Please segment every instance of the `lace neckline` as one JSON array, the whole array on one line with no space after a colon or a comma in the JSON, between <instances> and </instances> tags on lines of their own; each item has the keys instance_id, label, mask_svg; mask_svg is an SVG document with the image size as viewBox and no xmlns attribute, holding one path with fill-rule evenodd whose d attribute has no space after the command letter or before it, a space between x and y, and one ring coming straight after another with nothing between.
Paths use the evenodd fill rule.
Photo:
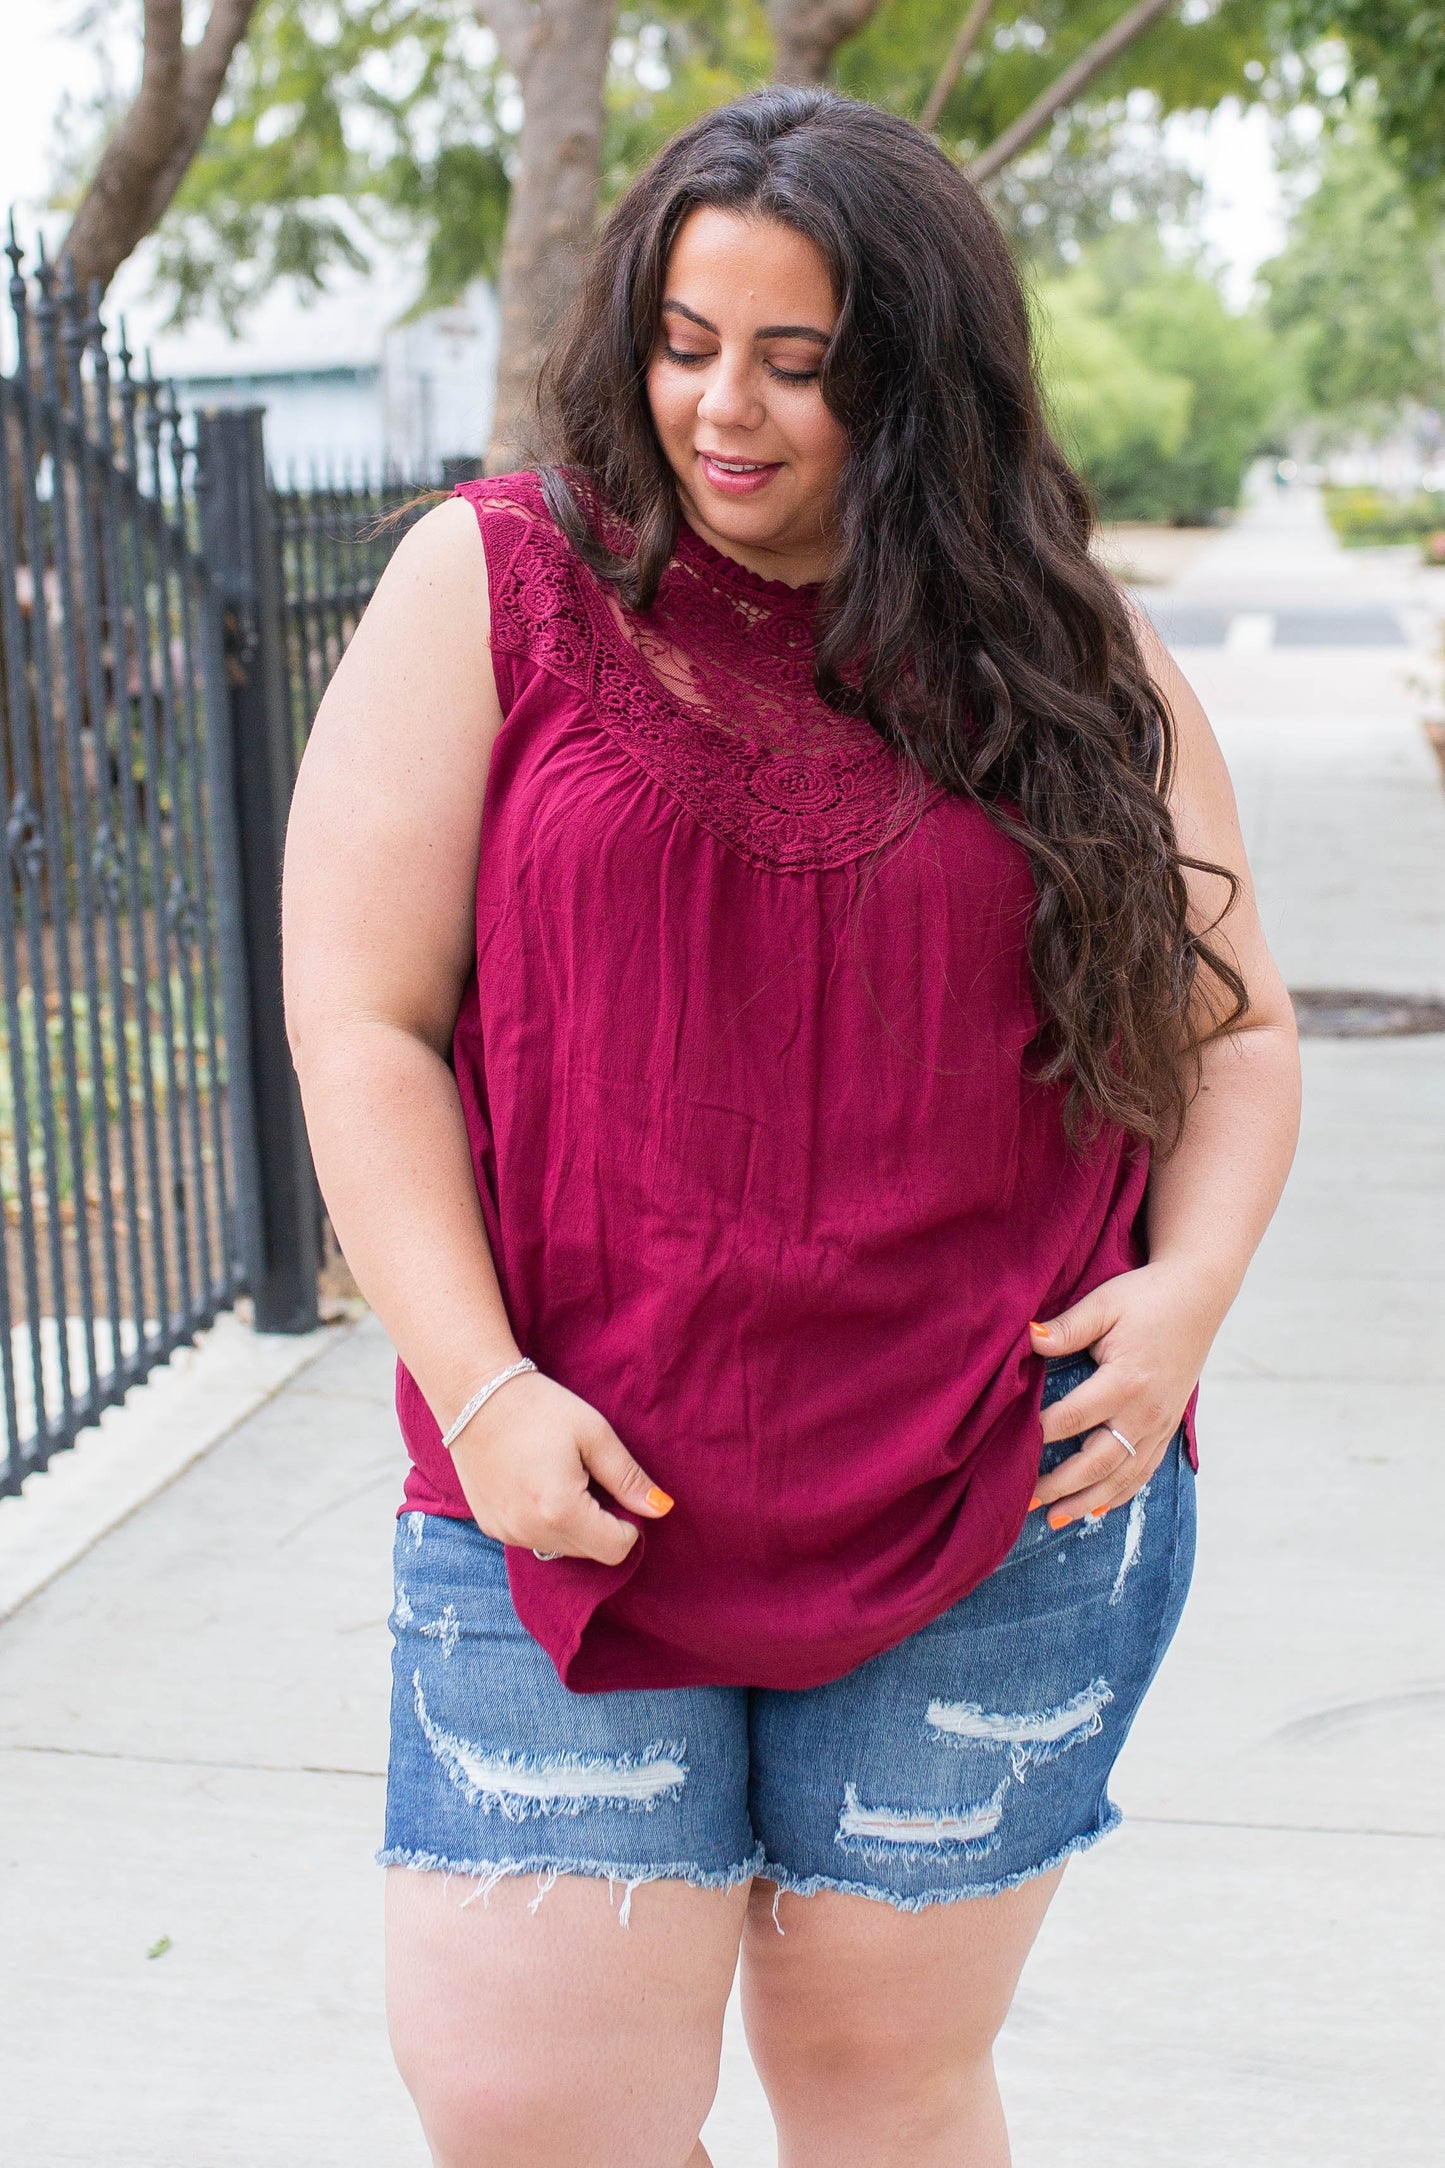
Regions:
<instances>
[{"instance_id":1,"label":"lace neckline","mask_svg":"<svg viewBox=\"0 0 1445 2168\"><path fill-rule=\"evenodd\" d=\"M750 596L766 603L768 610L802 618L813 616L824 582L816 581L794 584L758 573L708 542L681 516L673 555L706 580L716 590Z\"/></svg>"},{"instance_id":2,"label":"lace neckline","mask_svg":"<svg viewBox=\"0 0 1445 2168\"><path fill-rule=\"evenodd\" d=\"M744 568L682 524L655 600L646 612L632 612L577 556L549 517L534 475L522 474L459 486L482 514L491 581L492 651L523 655L580 694L607 735L703 827L752 865L778 873L844 866L900 838L943 793L911 788L894 751L857 715L837 712L821 700L815 686L814 611L822 582L793 587ZM626 533L615 524L607 540L625 547Z\"/></svg>"}]
</instances>

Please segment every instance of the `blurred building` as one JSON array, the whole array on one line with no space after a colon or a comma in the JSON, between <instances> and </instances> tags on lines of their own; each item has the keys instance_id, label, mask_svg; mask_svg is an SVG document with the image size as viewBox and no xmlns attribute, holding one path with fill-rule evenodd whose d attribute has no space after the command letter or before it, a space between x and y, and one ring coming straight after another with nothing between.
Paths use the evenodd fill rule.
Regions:
<instances>
[{"instance_id":1,"label":"blurred building","mask_svg":"<svg viewBox=\"0 0 1445 2168\"><path fill-rule=\"evenodd\" d=\"M499 322L494 291L486 282L475 282L455 305L410 319L408 312L419 282L415 266L394 259L365 276L336 271L323 294L305 300L279 287L248 312L238 338L207 317L176 331L147 330L156 313L143 297L119 296L133 349L150 351L156 374L172 379L186 408L259 404L265 407L268 456L277 477L343 468L434 470L444 460L478 459L487 442L493 404Z\"/></svg>"}]
</instances>

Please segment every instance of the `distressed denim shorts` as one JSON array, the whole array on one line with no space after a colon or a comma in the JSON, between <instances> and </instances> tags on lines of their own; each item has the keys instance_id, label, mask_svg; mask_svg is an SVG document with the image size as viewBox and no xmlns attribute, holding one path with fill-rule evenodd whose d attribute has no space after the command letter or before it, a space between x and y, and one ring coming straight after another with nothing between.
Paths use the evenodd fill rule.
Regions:
<instances>
[{"instance_id":1,"label":"distressed denim shorts","mask_svg":"<svg viewBox=\"0 0 1445 2168\"><path fill-rule=\"evenodd\" d=\"M723 1888L757 1875L803 1896L829 1888L877 1898L904 1910L1000 1891L1046 1871L1105 1834L1121 1819L1107 1792L1112 1766L1181 1614L1194 1560L1195 1482L1179 1433L1146 1487L1126 1506L1055 1532L1036 1510L1003 1563L965 1598L903 1642L825 1686L795 1691L727 1686L572 1694L515 1615L501 1545L471 1522L411 1512L397 1522L392 1727L383 1864L454 1872L487 1887L506 1875L537 1874L540 1895L561 1872L626 1884L621 1918L637 1885L664 1878ZM1045 1405L1082 1383L1095 1367L1088 1356L1050 1362ZM1042 1449L1041 1473L1080 1448L1077 1437Z\"/></svg>"}]
</instances>

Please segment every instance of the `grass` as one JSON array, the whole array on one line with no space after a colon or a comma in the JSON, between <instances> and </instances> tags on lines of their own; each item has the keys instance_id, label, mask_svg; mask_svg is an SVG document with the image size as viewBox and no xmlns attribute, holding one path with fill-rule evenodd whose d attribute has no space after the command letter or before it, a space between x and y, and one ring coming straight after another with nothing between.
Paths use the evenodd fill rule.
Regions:
<instances>
[{"instance_id":1,"label":"grass","mask_svg":"<svg viewBox=\"0 0 1445 2168\"><path fill-rule=\"evenodd\" d=\"M18 994L19 1048L13 1046L9 1008L0 1004L0 1187L6 1220L18 1219L23 1155L30 1192L43 1212L48 1191L45 1138L41 1120L42 1090L48 1090L52 1103L56 1151L56 1186L66 1218L74 1214L76 1161L84 1170L89 1201L99 1204L96 1120L118 1125L125 1112L140 1120L147 1064L158 1123L169 1114L170 1076L160 986L150 982L144 987L144 1021L133 971L125 970L121 975L130 993L118 1016L113 1000L102 998L97 1019L103 1068L96 1078L89 1004L84 992L73 992L70 1002L82 1133L77 1153L65 1085L65 1020L59 996L51 990L39 1003L33 985L22 986ZM189 1048L194 1047L196 1089L204 1107L213 1089L225 1087L224 1047L212 1050L202 1035L189 1033L187 988L179 971L171 970L174 1068L183 1094L189 1092ZM17 1120L18 1086L23 1076L27 1136L22 1147Z\"/></svg>"}]
</instances>

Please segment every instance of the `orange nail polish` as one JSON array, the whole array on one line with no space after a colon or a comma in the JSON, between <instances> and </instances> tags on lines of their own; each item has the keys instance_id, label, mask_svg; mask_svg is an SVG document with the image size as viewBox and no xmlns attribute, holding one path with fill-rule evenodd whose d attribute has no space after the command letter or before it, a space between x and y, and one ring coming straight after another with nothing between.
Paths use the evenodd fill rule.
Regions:
<instances>
[{"instance_id":1,"label":"orange nail polish","mask_svg":"<svg viewBox=\"0 0 1445 2168\"><path fill-rule=\"evenodd\" d=\"M1065 1508L1057 1508L1048 1515L1049 1525L1057 1531L1068 1525L1072 1517Z\"/></svg>"},{"instance_id":2,"label":"orange nail polish","mask_svg":"<svg viewBox=\"0 0 1445 2168\"><path fill-rule=\"evenodd\" d=\"M1031 1512L1039 1507L1043 1502L1040 1496L1036 1494L1031 1498L1028 1510Z\"/></svg>"},{"instance_id":3,"label":"orange nail polish","mask_svg":"<svg viewBox=\"0 0 1445 2168\"><path fill-rule=\"evenodd\" d=\"M658 1486L652 1485L647 1492L647 1502L654 1511L660 1514L664 1514L673 1508L674 1500Z\"/></svg>"},{"instance_id":4,"label":"orange nail polish","mask_svg":"<svg viewBox=\"0 0 1445 2168\"><path fill-rule=\"evenodd\" d=\"M1097 1509L1091 1509L1091 1513L1090 1517L1096 1519L1104 1517L1108 1510L1105 1506Z\"/></svg>"},{"instance_id":5,"label":"orange nail polish","mask_svg":"<svg viewBox=\"0 0 1445 2168\"><path fill-rule=\"evenodd\" d=\"M1035 1321L1030 1321L1030 1329L1041 1337L1047 1339L1052 1336L1048 1327Z\"/></svg>"}]
</instances>

